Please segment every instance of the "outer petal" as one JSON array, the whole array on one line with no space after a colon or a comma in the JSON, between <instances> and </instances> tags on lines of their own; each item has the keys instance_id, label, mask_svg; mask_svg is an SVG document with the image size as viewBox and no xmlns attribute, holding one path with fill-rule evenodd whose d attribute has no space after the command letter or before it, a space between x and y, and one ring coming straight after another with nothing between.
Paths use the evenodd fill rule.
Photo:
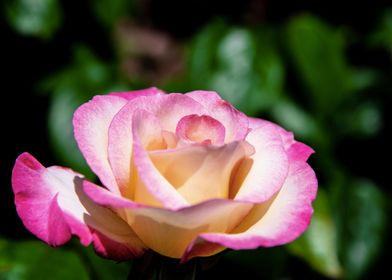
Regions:
<instances>
[{"instance_id":1,"label":"outer petal","mask_svg":"<svg viewBox=\"0 0 392 280\"><path fill-rule=\"evenodd\" d=\"M252 130L248 135L246 139L255 148L255 153L239 167L236 177L232 186L232 192L236 200L241 200L250 201L256 203L260 203L267 200L281 188L286 178L288 170L288 159L283 147L281 138L274 126L267 124Z\"/></svg>"},{"instance_id":2,"label":"outer petal","mask_svg":"<svg viewBox=\"0 0 392 280\"><path fill-rule=\"evenodd\" d=\"M91 184L86 184L84 188L88 196L97 203L114 208L123 209L126 213L128 222L134 230L147 246L153 250L163 255L175 258L179 258L184 254L186 249L195 237L200 233L213 232L229 232L238 225L249 212L252 207L252 203L241 202L229 200L211 200L189 207L184 208L174 211L137 204L131 201L109 192L102 188L97 187ZM217 249L222 250L221 246Z\"/></svg>"},{"instance_id":3,"label":"outer petal","mask_svg":"<svg viewBox=\"0 0 392 280\"><path fill-rule=\"evenodd\" d=\"M302 143L295 140L292 132L287 131L278 125L268 121L260 119L254 118L249 118L249 125L251 129L256 129L265 125L268 124L275 126L281 137L283 142L284 147L287 152L288 156L290 160L297 160L306 161L310 155L314 153L313 149L305 144Z\"/></svg>"},{"instance_id":4,"label":"outer petal","mask_svg":"<svg viewBox=\"0 0 392 280\"><path fill-rule=\"evenodd\" d=\"M74 130L75 137L81 151L90 167L98 176L103 184L112 191L117 192L119 191L108 160L108 134L109 126L114 116L127 102L125 99L115 96L96 96L90 101L79 107L75 112L73 120Z\"/></svg>"},{"instance_id":5,"label":"outer petal","mask_svg":"<svg viewBox=\"0 0 392 280\"><path fill-rule=\"evenodd\" d=\"M111 95L121 97L129 101L137 97L142 96L152 96L162 94L164 94L165 93L161 90L155 87L151 87L146 89L138 90L123 92L113 92L109 94Z\"/></svg>"},{"instance_id":6,"label":"outer petal","mask_svg":"<svg viewBox=\"0 0 392 280\"><path fill-rule=\"evenodd\" d=\"M122 259L137 256L143 253L143 245L128 225L109 209L100 206L91 201L84 193L81 187L83 180L81 176L71 170L59 167L44 168L31 154L24 153L17 160L13 170L12 181L17 211L26 227L39 238L53 246L62 245L70 239L72 234L77 235L80 239L82 244L86 246L92 242L99 253L109 258Z\"/></svg>"},{"instance_id":7,"label":"outer petal","mask_svg":"<svg viewBox=\"0 0 392 280\"><path fill-rule=\"evenodd\" d=\"M223 124L226 130L226 134L225 141L226 143L240 140L244 140L249 131L248 128L248 117L244 114L236 109L229 103L221 98L216 92L208 91L193 91L186 94L188 96L192 98L204 106L207 110L209 115L217 120Z\"/></svg>"},{"instance_id":8,"label":"outer petal","mask_svg":"<svg viewBox=\"0 0 392 280\"><path fill-rule=\"evenodd\" d=\"M253 249L261 246L266 247L281 245L289 242L297 238L309 225L313 210L311 204L315 197L317 188L317 181L314 173L307 163L296 161L291 163L289 174L287 179L279 193L269 201L263 204L256 205L242 223L233 230L231 234L217 233L206 233L200 234L198 238L187 251L188 256L195 256L192 252L194 244L203 244L203 240L207 247L214 247L209 243L217 244L234 249Z\"/></svg>"},{"instance_id":9,"label":"outer petal","mask_svg":"<svg viewBox=\"0 0 392 280\"><path fill-rule=\"evenodd\" d=\"M205 109L197 102L190 98L180 94L173 94L169 95L156 95L152 97L148 96L143 96L134 101L130 101L127 105L123 107L119 113L114 117L109 130L109 145L108 150L110 163L116 178L118 184L123 190L127 188L132 177L131 175L132 143L132 121L135 110L142 109L151 113L159 119L161 128L168 131L175 132L176 126L179 120L185 116L197 112L201 114L205 113Z\"/></svg>"}]
</instances>

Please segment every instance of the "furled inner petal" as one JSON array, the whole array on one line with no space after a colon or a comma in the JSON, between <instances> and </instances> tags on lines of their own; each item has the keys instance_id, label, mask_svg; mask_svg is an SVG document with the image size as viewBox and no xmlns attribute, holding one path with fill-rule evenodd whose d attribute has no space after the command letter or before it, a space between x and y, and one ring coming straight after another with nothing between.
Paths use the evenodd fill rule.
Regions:
<instances>
[{"instance_id":1,"label":"furled inner petal","mask_svg":"<svg viewBox=\"0 0 392 280\"><path fill-rule=\"evenodd\" d=\"M186 141L197 142L201 143L210 144L220 145L224 143L225 135L225 129L223 125L218 121L211 117L206 115L198 115L194 114L183 117L177 124L176 132L177 136Z\"/></svg>"},{"instance_id":2,"label":"furled inner petal","mask_svg":"<svg viewBox=\"0 0 392 280\"><path fill-rule=\"evenodd\" d=\"M134 112L132 125L133 143L133 164L135 172L133 176L131 183L137 175L135 195L135 201L149 205L162 206L171 209L175 209L188 206L189 205L186 201L157 169L151 160L145 147L152 141L157 138L157 134L162 140L162 131L157 118L147 111L139 109ZM133 187L132 185L127 187Z\"/></svg>"},{"instance_id":3,"label":"furled inner petal","mask_svg":"<svg viewBox=\"0 0 392 280\"><path fill-rule=\"evenodd\" d=\"M251 144L245 141L239 141L221 146L205 145L194 145L176 149L157 151L151 151L149 154L152 161L157 169L163 176L189 203L194 204L210 199L218 198L228 199L231 175L237 163L253 154L254 150Z\"/></svg>"},{"instance_id":4,"label":"furled inner petal","mask_svg":"<svg viewBox=\"0 0 392 280\"><path fill-rule=\"evenodd\" d=\"M195 100L201 104L207 109L208 115L219 121L225 128L225 144L233 141L244 140L249 132L248 127L248 117L244 114L236 109L229 103L221 98L216 92L208 91L193 91L186 94L185 95Z\"/></svg>"}]
</instances>

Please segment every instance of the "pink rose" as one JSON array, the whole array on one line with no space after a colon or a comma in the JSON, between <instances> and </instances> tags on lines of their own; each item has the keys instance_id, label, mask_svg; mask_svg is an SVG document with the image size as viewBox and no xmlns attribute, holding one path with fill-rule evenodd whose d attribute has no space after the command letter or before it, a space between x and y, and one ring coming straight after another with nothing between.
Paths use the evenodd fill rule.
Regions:
<instances>
[{"instance_id":1,"label":"pink rose","mask_svg":"<svg viewBox=\"0 0 392 280\"><path fill-rule=\"evenodd\" d=\"M25 226L39 238L53 246L63 245L74 235L78 236L82 244L86 246L92 243L99 254L112 259L122 260L140 256L147 249L184 261L196 256L210 256L227 248L238 249L249 249L274 246L288 243L302 234L309 224L313 210L311 204L316 195L317 183L314 172L306 162L313 149L293 139L293 134L270 122L248 117L235 109L213 92L195 91L184 94L165 94L155 87L143 90L97 96L77 109L73 119L75 137L81 151L92 170L96 173L104 188L84 179L82 175L66 168L55 166L45 168L30 154L24 153L17 159L13 172L12 181L17 211Z\"/></svg>"}]
</instances>

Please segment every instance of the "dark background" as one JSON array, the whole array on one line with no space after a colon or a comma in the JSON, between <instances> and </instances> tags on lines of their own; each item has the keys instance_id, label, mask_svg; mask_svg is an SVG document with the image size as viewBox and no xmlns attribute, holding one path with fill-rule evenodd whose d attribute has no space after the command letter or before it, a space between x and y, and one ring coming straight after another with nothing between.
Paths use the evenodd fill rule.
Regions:
<instances>
[{"instance_id":1,"label":"dark background","mask_svg":"<svg viewBox=\"0 0 392 280\"><path fill-rule=\"evenodd\" d=\"M387 47L387 40L372 47L372 37L380 27L383 16L390 7L390 1L359 1L354 3L347 1L207 1L165 1L151 0L147 1L134 1L120 18L129 17L134 25L165 34L178 46L192 50L192 43L195 37L217 19L223 19L224 25L255 29L259 26L270 26L277 37L286 23L298 15L310 14L328 25L332 30L339 29L345 30L346 47L344 53L345 58L351 66L372 69L377 75L376 81L351 103L343 104L339 110L347 110L362 102L374 105L378 113L380 126L375 132L368 135L359 133L346 134L342 133L334 138L330 147L313 156L310 164L315 167L321 186L332 197L336 196L328 182L332 173L324 170L328 164L320 162L317 157L323 157L323 151L329 151L334 163L338 162L347 178L344 182L355 182L357 178L364 178L372 182L384 201L374 205L379 208L384 218L376 240L390 233L389 219L391 196L389 177L391 164L389 160L391 139L387 132L391 127L391 91L392 87L391 54L392 44ZM68 162L55 149L64 149L51 138L48 111L56 95L56 87L49 88L41 87L41 82L73 63L75 45L82 44L91 50L100 60L114 68L116 73L121 72L121 57L116 50L113 28L102 23L93 8L93 1L58 1L63 20L54 33L45 39L38 34L26 34L17 30L7 16L2 16L0 24L1 35L2 99L1 117L2 123L2 151L0 159L0 176L2 191L0 203L1 218L0 237L16 244L34 238L24 227L15 211L10 180L12 168L16 157L23 152L27 151L34 155L46 166ZM264 253L274 259L285 259L278 264L285 264L282 274L260 273L267 278L278 278L283 276L295 279L331 277L309 264L306 259L299 258L281 248L276 248ZM304 91L304 82L299 78L295 63L283 52L285 72L284 87L298 106L305 108L314 118L319 119L312 110L313 105ZM158 67L154 57L146 59L142 53L142 73L137 81L128 78L122 73L118 74L130 88L154 83L168 90L190 89L195 85L191 82L170 82L172 77L162 80L159 73L144 79L142 74ZM374 241L378 244L365 270L358 275L349 278L365 278L389 275L388 260L390 256L390 238ZM224 274L233 275L236 269L232 264L239 257L234 255L232 259L224 259L203 276L212 277ZM334 129L345 130L344 123L334 107L325 117L335 115L336 119L326 123L326 133L333 133ZM340 200L330 203L335 212L344 213L345 205ZM253 271L245 265L236 263L241 275L253 275ZM266 109L253 111L257 115L274 119L274 115ZM19 1L4 1L2 13L7 15L7 7ZM186 80L189 62L185 62L180 76ZM316 146L320 142L304 135L302 139ZM103 88L92 88L91 95L104 92ZM334 219L339 226L339 214L332 213ZM247 256L260 257L254 251ZM281 50L284 43L279 42L277 47ZM119 23L113 20L113 26ZM338 255L344 259L344 253ZM269 270L268 266L260 267ZM350 194L346 199L351 200Z\"/></svg>"}]
</instances>

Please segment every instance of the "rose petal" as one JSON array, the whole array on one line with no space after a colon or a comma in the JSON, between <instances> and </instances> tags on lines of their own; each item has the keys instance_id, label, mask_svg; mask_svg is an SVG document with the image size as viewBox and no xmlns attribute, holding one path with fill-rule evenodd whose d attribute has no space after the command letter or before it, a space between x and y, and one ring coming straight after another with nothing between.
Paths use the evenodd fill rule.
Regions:
<instances>
[{"instance_id":1,"label":"rose petal","mask_svg":"<svg viewBox=\"0 0 392 280\"><path fill-rule=\"evenodd\" d=\"M245 141L233 142L222 146L204 145L193 145L177 149L154 151L150 152L150 157L155 166L159 171L182 196L191 204L195 204L210 199L218 198L227 199L229 196L229 192L231 175L235 167L240 161L254 153L253 147Z\"/></svg>"},{"instance_id":2,"label":"rose petal","mask_svg":"<svg viewBox=\"0 0 392 280\"><path fill-rule=\"evenodd\" d=\"M288 171L288 159L283 147L281 138L274 126L267 124L252 130L248 135L246 139L255 148L255 153L240 166L232 186L232 197L237 200L243 200L258 203L264 202L280 189L284 182Z\"/></svg>"},{"instance_id":3,"label":"rose petal","mask_svg":"<svg viewBox=\"0 0 392 280\"><path fill-rule=\"evenodd\" d=\"M200 115L194 114L183 117L178 123L176 129L176 134L183 140L192 142L218 145L222 145L224 143L225 135L225 129L223 125L218 121L211 117L206 115Z\"/></svg>"},{"instance_id":4,"label":"rose petal","mask_svg":"<svg viewBox=\"0 0 392 280\"><path fill-rule=\"evenodd\" d=\"M113 92L109 95L116 96L126 99L128 101L140 96L152 96L161 94L165 94L163 91L155 87L151 87L151 88L144 89L131 91L123 92Z\"/></svg>"},{"instance_id":5,"label":"rose petal","mask_svg":"<svg viewBox=\"0 0 392 280\"><path fill-rule=\"evenodd\" d=\"M297 160L306 161L314 151L312 148L303 143L299 142L294 139L294 134L271 122L265 120L254 118L249 118L249 126L253 129L264 126L265 124L269 124L275 126L279 133L282 139L284 147L287 152L288 156L290 160Z\"/></svg>"},{"instance_id":6,"label":"rose petal","mask_svg":"<svg viewBox=\"0 0 392 280\"><path fill-rule=\"evenodd\" d=\"M236 109L229 103L221 98L216 92L210 91L194 91L184 94L192 98L204 106L208 111L207 115L209 115L215 119L222 123L225 128L226 132L225 137L225 142L228 143L234 141L244 140L248 132L248 117L244 114Z\"/></svg>"},{"instance_id":7,"label":"rose petal","mask_svg":"<svg viewBox=\"0 0 392 280\"><path fill-rule=\"evenodd\" d=\"M197 102L190 98L180 94L172 94L168 95L142 96L130 102L114 117L109 130L109 143L108 150L110 163L116 178L116 180L122 190L126 189L129 185L132 179L131 171L132 149L132 119L135 110L142 109L151 113L159 119L162 130L171 132L175 132L176 126L179 120L186 115L192 114L196 111L202 114L205 112L204 108Z\"/></svg>"},{"instance_id":8,"label":"rose petal","mask_svg":"<svg viewBox=\"0 0 392 280\"><path fill-rule=\"evenodd\" d=\"M107 150L108 142L108 132L109 126L114 116L126 103L125 99L115 96L96 96L90 101L84 104L77 109L74 114L73 121L75 138L81 151L87 162L96 175L97 174L102 183L112 191L117 192L119 191L108 160L108 154Z\"/></svg>"},{"instance_id":9,"label":"rose petal","mask_svg":"<svg viewBox=\"0 0 392 280\"><path fill-rule=\"evenodd\" d=\"M140 109L135 111L133 117L132 129L133 135L133 159L135 168L142 184L138 184L138 187L136 191L143 191L140 195L135 194L135 198L143 199L138 201L151 205L157 205L156 201L159 201L165 208L176 209L190 205L160 173L154 165L143 145L143 144L151 133L152 128L149 124L153 124L156 119L151 113ZM152 196L155 199L151 199Z\"/></svg>"},{"instance_id":10,"label":"rose petal","mask_svg":"<svg viewBox=\"0 0 392 280\"><path fill-rule=\"evenodd\" d=\"M53 246L58 246L65 243L70 239L72 234L78 236L82 244L86 246L93 242L97 250L107 257L115 259L123 259L138 256L143 253L144 246L128 225L110 210L94 203L84 193L82 189L83 178L72 170L54 166L47 169L28 153L24 153L17 160L13 170L12 179L12 184L15 196L15 202L18 213L26 227L39 238Z\"/></svg>"},{"instance_id":11,"label":"rose petal","mask_svg":"<svg viewBox=\"0 0 392 280\"><path fill-rule=\"evenodd\" d=\"M317 187L317 180L313 171L306 162L296 161L291 163L290 167L289 174L282 188L276 196L268 202L260 204L254 207L240 225L235 228L230 234L218 233L204 233L199 236L187 250L187 256L194 256L192 252L194 244L203 244L203 240L208 248L213 248L209 242L237 250L240 249L253 249L261 246L266 247L281 245L292 241L302 234L309 225L313 210L311 204L315 198Z\"/></svg>"},{"instance_id":12,"label":"rose petal","mask_svg":"<svg viewBox=\"0 0 392 280\"><path fill-rule=\"evenodd\" d=\"M84 188L88 196L97 203L114 208L124 209L126 213L128 222L134 230L146 245L153 250L163 255L175 258L179 258L184 254L186 249L198 234L210 232L229 232L238 225L243 218L247 215L253 204L229 200L211 200L175 211L147 206L138 204L91 184L87 184Z\"/></svg>"}]
</instances>

